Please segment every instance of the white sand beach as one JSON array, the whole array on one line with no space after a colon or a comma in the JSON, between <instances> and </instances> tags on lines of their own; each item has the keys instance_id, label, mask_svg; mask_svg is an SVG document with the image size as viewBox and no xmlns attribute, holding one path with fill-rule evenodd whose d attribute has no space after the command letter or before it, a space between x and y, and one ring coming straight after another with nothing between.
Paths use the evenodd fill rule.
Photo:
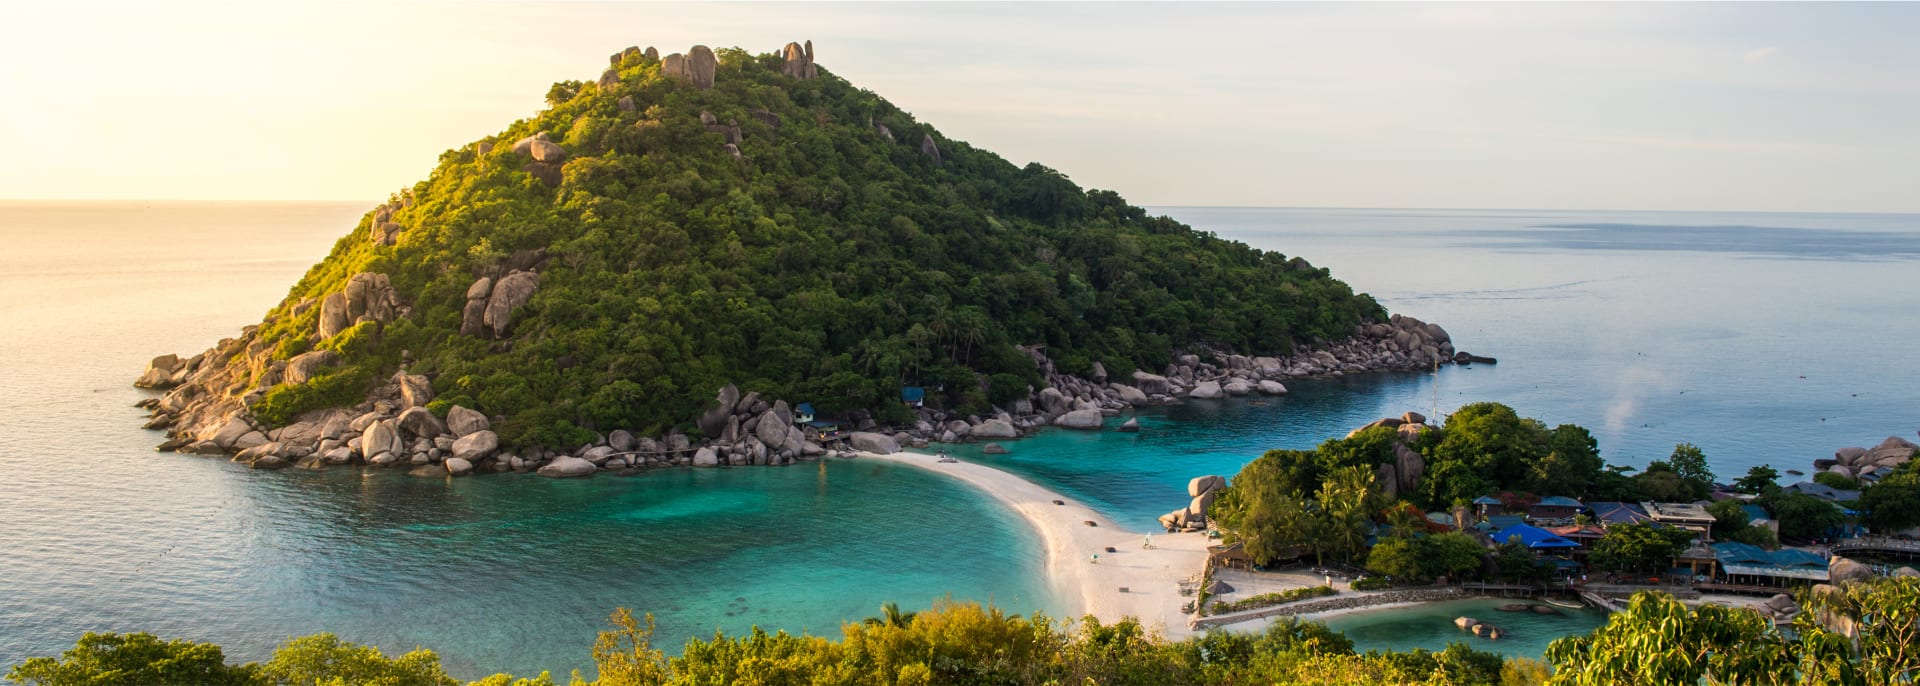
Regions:
<instances>
[{"instance_id":1,"label":"white sand beach","mask_svg":"<svg viewBox=\"0 0 1920 686\"><path fill-rule=\"evenodd\" d=\"M1092 615L1109 624L1127 615L1137 618L1146 628L1176 639L1192 633L1187 627L1188 616L1180 608L1189 599L1178 594L1178 583L1201 573L1209 540L1201 533L1152 533L1152 549L1142 549L1147 534L1123 529L1090 507L1009 473L987 466L964 461L941 463L935 456L906 452L889 455L861 453L860 458L894 462L942 473L970 484L1011 506L1035 528L1047 550L1047 580L1059 598L1070 603L1078 599L1079 606L1062 609ZM1169 494L1170 500L1184 500L1184 492Z\"/></svg>"}]
</instances>

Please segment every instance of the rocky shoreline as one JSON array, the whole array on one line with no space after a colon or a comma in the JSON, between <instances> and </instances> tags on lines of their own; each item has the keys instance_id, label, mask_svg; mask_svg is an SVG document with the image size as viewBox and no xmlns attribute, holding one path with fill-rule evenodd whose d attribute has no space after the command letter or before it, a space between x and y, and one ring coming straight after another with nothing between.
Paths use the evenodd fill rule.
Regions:
<instances>
[{"instance_id":1,"label":"rocky shoreline","mask_svg":"<svg viewBox=\"0 0 1920 686\"><path fill-rule=\"evenodd\" d=\"M786 465L827 455L831 450L797 426L789 403L727 385L695 423L705 438L697 441L678 431L655 438L615 429L571 450L536 448L504 451L490 424L499 420L459 405L447 407L444 419L426 407L435 398L431 379L402 370L377 386L359 405L304 413L284 427L268 427L251 410L275 385L307 383L339 358L326 349L275 361L256 333L271 319L190 359L167 354L154 359L135 385L167 392L139 404L152 412L146 428L168 431L160 450L231 458L255 468L410 467L420 476L515 471L558 477L586 476L604 471L631 475L648 468ZM1136 407L1261 394L1284 395L1284 381L1358 373L1423 370L1459 361L1488 361L1457 351L1442 327L1395 314L1389 321L1358 326L1350 338L1303 347L1284 357L1247 356L1217 349L1181 354L1158 374L1137 370L1125 378L1113 378L1096 362L1089 379L1060 373L1041 347L1027 347L1047 384L987 417L917 408L912 426L882 427L864 411L841 418L854 430L843 438L849 449L883 454L932 444L1011 439L1046 426L1085 430L1101 430L1105 419ZM346 289L318 304L336 333L363 323L390 321L408 314L381 274L361 274ZM510 316L512 307L480 309L500 309L499 320Z\"/></svg>"}]
</instances>

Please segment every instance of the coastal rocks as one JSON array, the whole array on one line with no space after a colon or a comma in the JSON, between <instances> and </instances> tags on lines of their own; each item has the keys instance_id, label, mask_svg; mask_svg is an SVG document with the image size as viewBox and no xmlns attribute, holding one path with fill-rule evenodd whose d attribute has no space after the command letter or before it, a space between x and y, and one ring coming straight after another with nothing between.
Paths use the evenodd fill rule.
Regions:
<instances>
[{"instance_id":1,"label":"coastal rocks","mask_svg":"<svg viewBox=\"0 0 1920 686\"><path fill-rule=\"evenodd\" d=\"M1222 389L1227 395L1235 397L1242 397L1247 395L1252 392L1253 386L1244 380L1236 379L1223 384Z\"/></svg>"},{"instance_id":2,"label":"coastal rocks","mask_svg":"<svg viewBox=\"0 0 1920 686\"><path fill-rule=\"evenodd\" d=\"M1203 530L1207 528L1207 509L1227 483L1224 478L1216 475L1207 475L1189 480L1188 492L1192 499L1187 507L1163 515L1157 520L1170 532Z\"/></svg>"},{"instance_id":3,"label":"coastal rocks","mask_svg":"<svg viewBox=\"0 0 1920 686\"><path fill-rule=\"evenodd\" d=\"M884 434L869 432L854 432L848 435L848 441L852 448L859 451L884 455L900 452L900 447L898 442L894 437Z\"/></svg>"},{"instance_id":4,"label":"coastal rocks","mask_svg":"<svg viewBox=\"0 0 1920 686\"><path fill-rule=\"evenodd\" d=\"M1057 388L1049 387L1041 390L1038 395L1038 400L1041 411L1048 414L1060 414L1071 410L1071 400Z\"/></svg>"},{"instance_id":5,"label":"coastal rocks","mask_svg":"<svg viewBox=\"0 0 1920 686\"><path fill-rule=\"evenodd\" d=\"M1262 379L1257 385L1259 390L1264 394L1272 396L1286 395L1289 391L1282 383L1272 380Z\"/></svg>"},{"instance_id":6,"label":"coastal rocks","mask_svg":"<svg viewBox=\"0 0 1920 686\"><path fill-rule=\"evenodd\" d=\"M391 379L399 392L402 408L411 408L422 407L433 400L435 395L430 382L424 375L411 375L402 371L396 373Z\"/></svg>"},{"instance_id":7,"label":"coastal rocks","mask_svg":"<svg viewBox=\"0 0 1920 686\"><path fill-rule=\"evenodd\" d=\"M982 447L982 453L992 455L1007 454L1011 451L998 443L991 442Z\"/></svg>"},{"instance_id":8,"label":"coastal rocks","mask_svg":"<svg viewBox=\"0 0 1920 686\"><path fill-rule=\"evenodd\" d=\"M150 362L148 367L135 383L135 387L154 389L161 389L170 388L178 383L174 377L183 367L182 361L175 354L166 354L153 358Z\"/></svg>"},{"instance_id":9,"label":"coastal rocks","mask_svg":"<svg viewBox=\"0 0 1920 686\"><path fill-rule=\"evenodd\" d=\"M447 428L443 422L430 411L420 406L414 406L401 413L396 421L400 429L412 436L431 439L447 432Z\"/></svg>"},{"instance_id":10,"label":"coastal rocks","mask_svg":"<svg viewBox=\"0 0 1920 686\"><path fill-rule=\"evenodd\" d=\"M366 321L385 323L393 319L401 307L387 275L381 273L361 272L351 277L343 290L329 295L322 300L318 331L322 338L331 338L356 324Z\"/></svg>"},{"instance_id":11,"label":"coastal rocks","mask_svg":"<svg viewBox=\"0 0 1920 686\"><path fill-rule=\"evenodd\" d=\"M973 426L970 433L970 437L982 439L1013 439L1019 436L1019 431L1008 422L1000 419L990 419Z\"/></svg>"},{"instance_id":12,"label":"coastal rocks","mask_svg":"<svg viewBox=\"0 0 1920 686\"><path fill-rule=\"evenodd\" d=\"M728 384L719 390L716 399L718 404L703 414L697 423L703 433L712 436L720 436L727 428L728 421L735 412L735 406L741 402L741 393L734 384Z\"/></svg>"},{"instance_id":13,"label":"coastal rocks","mask_svg":"<svg viewBox=\"0 0 1920 686\"><path fill-rule=\"evenodd\" d=\"M692 460L692 465L696 467L716 467L720 464L716 453L712 448L706 447L702 447L696 451Z\"/></svg>"},{"instance_id":14,"label":"coastal rocks","mask_svg":"<svg viewBox=\"0 0 1920 686\"><path fill-rule=\"evenodd\" d=\"M1188 392L1187 397L1195 399L1217 399L1223 396L1223 390L1221 384L1217 381L1206 381L1198 384L1190 391Z\"/></svg>"},{"instance_id":15,"label":"coastal rocks","mask_svg":"<svg viewBox=\"0 0 1920 686\"><path fill-rule=\"evenodd\" d=\"M1898 436L1890 436L1872 448L1846 447L1836 450L1833 460L1814 460L1816 471L1826 471L1852 478L1871 479L1883 476L1911 460L1916 448L1914 443Z\"/></svg>"},{"instance_id":16,"label":"coastal rocks","mask_svg":"<svg viewBox=\"0 0 1920 686\"><path fill-rule=\"evenodd\" d=\"M1141 371L1135 371L1132 375L1136 387L1143 393L1150 396L1167 394L1172 390L1169 381L1166 377Z\"/></svg>"},{"instance_id":17,"label":"coastal rocks","mask_svg":"<svg viewBox=\"0 0 1920 686\"><path fill-rule=\"evenodd\" d=\"M374 458L383 454L396 455L404 451L404 446L391 420L382 420L369 425L360 435L360 452L372 462Z\"/></svg>"},{"instance_id":18,"label":"coastal rocks","mask_svg":"<svg viewBox=\"0 0 1920 686\"><path fill-rule=\"evenodd\" d=\"M685 56L679 53L669 54L662 59L662 74L688 82L701 89L709 89L713 87L717 63L714 53L706 45L694 45Z\"/></svg>"},{"instance_id":19,"label":"coastal rocks","mask_svg":"<svg viewBox=\"0 0 1920 686\"><path fill-rule=\"evenodd\" d=\"M473 463L463 458L453 457L445 460L443 464L447 473L453 476L460 476L470 474L474 468Z\"/></svg>"},{"instance_id":20,"label":"coastal rocks","mask_svg":"<svg viewBox=\"0 0 1920 686\"><path fill-rule=\"evenodd\" d=\"M492 454L499 446L498 436L490 430L479 430L453 441L450 449L453 457L467 460L471 462L476 462Z\"/></svg>"},{"instance_id":21,"label":"coastal rocks","mask_svg":"<svg viewBox=\"0 0 1920 686\"><path fill-rule=\"evenodd\" d=\"M1149 400L1147 394L1137 387L1118 383L1110 383L1108 387L1114 394L1116 398L1127 405L1136 407L1146 405Z\"/></svg>"},{"instance_id":22,"label":"coastal rocks","mask_svg":"<svg viewBox=\"0 0 1920 686\"><path fill-rule=\"evenodd\" d=\"M340 355L332 350L317 350L297 355L288 360L282 379L284 383L291 385L302 385L315 377L320 369L338 365L341 361Z\"/></svg>"},{"instance_id":23,"label":"coastal rocks","mask_svg":"<svg viewBox=\"0 0 1920 686\"><path fill-rule=\"evenodd\" d=\"M1126 433L1136 433L1140 431L1140 427L1137 417L1133 417L1128 419L1120 426L1115 431Z\"/></svg>"},{"instance_id":24,"label":"coastal rocks","mask_svg":"<svg viewBox=\"0 0 1920 686\"><path fill-rule=\"evenodd\" d=\"M782 73L790 77L802 80L817 78L817 69L814 64L814 59L812 43L808 40L803 48L800 44L791 42L786 45L783 51Z\"/></svg>"},{"instance_id":25,"label":"coastal rocks","mask_svg":"<svg viewBox=\"0 0 1920 686\"><path fill-rule=\"evenodd\" d=\"M1082 409L1068 412L1053 420L1054 425L1064 428L1083 430L1096 430L1102 427L1104 416L1098 409Z\"/></svg>"},{"instance_id":26,"label":"coastal rocks","mask_svg":"<svg viewBox=\"0 0 1920 686\"><path fill-rule=\"evenodd\" d=\"M538 475L553 478L569 478L589 476L599 469L592 462L581 458L568 456L560 456L537 470Z\"/></svg>"},{"instance_id":27,"label":"coastal rocks","mask_svg":"<svg viewBox=\"0 0 1920 686\"><path fill-rule=\"evenodd\" d=\"M445 423L448 431L458 438L467 436L490 429L490 423L484 414L455 404L448 410Z\"/></svg>"}]
</instances>

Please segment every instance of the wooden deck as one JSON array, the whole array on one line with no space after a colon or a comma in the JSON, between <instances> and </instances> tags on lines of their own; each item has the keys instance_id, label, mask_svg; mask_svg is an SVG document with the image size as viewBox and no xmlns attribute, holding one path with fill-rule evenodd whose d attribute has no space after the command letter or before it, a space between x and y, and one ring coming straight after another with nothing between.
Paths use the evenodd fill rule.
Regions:
<instances>
[{"instance_id":1,"label":"wooden deck","mask_svg":"<svg viewBox=\"0 0 1920 686\"><path fill-rule=\"evenodd\" d=\"M1904 558L1920 557L1920 541L1911 541L1880 537L1842 539L1829 546L1829 551L1835 555L1842 555L1864 553L1896 556Z\"/></svg>"}]
</instances>

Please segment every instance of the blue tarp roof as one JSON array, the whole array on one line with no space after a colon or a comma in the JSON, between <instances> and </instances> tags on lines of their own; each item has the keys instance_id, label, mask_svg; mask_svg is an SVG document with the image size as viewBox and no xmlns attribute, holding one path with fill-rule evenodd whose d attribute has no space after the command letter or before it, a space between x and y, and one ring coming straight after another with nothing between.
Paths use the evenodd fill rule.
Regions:
<instances>
[{"instance_id":1,"label":"blue tarp roof","mask_svg":"<svg viewBox=\"0 0 1920 686\"><path fill-rule=\"evenodd\" d=\"M1526 521L1525 517L1520 515L1495 515L1487 517L1487 522L1493 529L1502 530L1516 526L1524 526Z\"/></svg>"},{"instance_id":2,"label":"blue tarp roof","mask_svg":"<svg viewBox=\"0 0 1920 686\"><path fill-rule=\"evenodd\" d=\"M804 402L797 405L795 409L796 413L802 415L813 415L816 413L814 407L809 403Z\"/></svg>"},{"instance_id":3,"label":"blue tarp roof","mask_svg":"<svg viewBox=\"0 0 1920 686\"><path fill-rule=\"evenodd\" d=\"M925 392L923 387L906 386L901 388L901 396L903 401L911 403L916 403L924 401Z\"/></svg>"},{"instance_id":4,"label":"blue tarp roof","mask_svg":"<svg viewBox=\"0 0 1920 686\"><path fill-rule=\"evenodd\" d=\"M1473 500L1471 504L1478 505L1502 505L1504 502L1490 496L1482 496Z\"/></svg>"},{"instance_id":5,"label":"blue tarp roof","mask_svg":"<svg viewBox=\"0 0 1920 686\"><path fill-rule=\"evenodd\" d=\"M1561 496L1553 496L1542 499L1537 505L1542 506L1565 507L1572 507L1577 508L1582 507L1581 502L1573 498Z\"/></svg>"},{"instance_id":6,"label":"blue tarp roof","mask_svg":"<svg viewBox=\"0 0 1920 686\"><path fill-rule=\"evenodd\" d=\"M1578 547L1578 544L1544 529L1524 524L1502 528L1492 534L1493 540L1498 543L1503 543L1510 539L1516 537L1529 548L1553 548Z\"/></svg>"},{"instance_id":7,"label":"blue tarp roof","mask_svg":"<svg viewBox=\"0 0 1920 686\"><path fill-rule=\"evenodd\" d=\"M1766 519L1771 519L1771 515L1767 513L1765 509L1755 505L1748 504L1742 506L1742 510L1746 513L1750 522Z\"/></svg>"},{"instance_id":8,"label":"blue tarp roof","mask_svg":"<svg viewBox=\"0 0 1920 686\"><path fill-rule=\"evenodd\" d=\"M1752 545L1735 542L1713 544L1712 548L1716 559L1726 572L1738 574L1776 576L1826 580L1828 561L1819 555L1804 550L1786 549L1771 552Z\"/></svg>"}]
</instances>

